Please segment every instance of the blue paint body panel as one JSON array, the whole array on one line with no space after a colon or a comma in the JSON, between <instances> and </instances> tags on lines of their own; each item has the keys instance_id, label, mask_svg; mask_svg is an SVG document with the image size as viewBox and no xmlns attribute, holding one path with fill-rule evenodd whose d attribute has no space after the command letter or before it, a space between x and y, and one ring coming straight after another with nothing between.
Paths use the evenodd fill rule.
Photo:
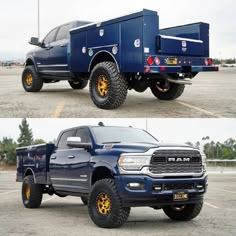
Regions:
<instances>
[{"instance_id":1,"label":"blue paint body panel","mask_svg":"<svg viewBox=\"0 0 236 236\"><path fill-rule=\"evenodd\" d=\"M158 32L162 35L165 35L179 37L197 40L203 40L204 52L202 55L204 57L209 57L209 24L200 22L201 23L197 23L180 26L163 29Z\"/></svg>"}]
</instances>

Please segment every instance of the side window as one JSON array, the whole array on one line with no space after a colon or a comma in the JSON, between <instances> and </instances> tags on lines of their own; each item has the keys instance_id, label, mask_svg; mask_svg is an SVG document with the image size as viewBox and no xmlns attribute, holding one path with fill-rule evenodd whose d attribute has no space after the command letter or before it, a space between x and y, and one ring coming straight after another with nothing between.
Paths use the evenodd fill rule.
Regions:
<instances>
[{"instance_id":1,"label":"side window","mask_svg":"<svg viewBox=\"0 0 236 236\"><path fill-rule=\"evenodd\" d=\"M44 42L45 45L47 45L52 42L55 41L55 36L58 30L58 28L56 28L54 29L48 33L48 34L45 38L43 42Z\"/></svg>"},{"instance_id":2,"label":"side window","mask_svg":"<svg viewBox=\"0 0 236 236\"><path fill-rule=\"evenodd\" d=\"M69 36L69 34L70 24L65 25L61 26L57 34L56 41L63 40L63 39L67 39Z\"/></svg>"},{"instance_id":3,"label":"side window","mask_svg":"<svg viewBox=\"0 0 236 236\"><path fill-rule=\"evenodd\" d=\"M69 137L73 137L75 132L74 130L70 130L65 132L61 135L58 145L58 149L69 149L69 147L67 145L67 138Z\"/></svg>"},{"instance_id":4,"label":"side window","mask_svg":"<svg viewBox=\"0 0 236 236\"><path fill-rule=\"evenodd\" d=\"M82 138L81 139L81 142L84 143L90 143L91 141L88 130L89 129L83 128L79 129L78 129L75 136L78 137Z\"/></svg>"}]
</instances>

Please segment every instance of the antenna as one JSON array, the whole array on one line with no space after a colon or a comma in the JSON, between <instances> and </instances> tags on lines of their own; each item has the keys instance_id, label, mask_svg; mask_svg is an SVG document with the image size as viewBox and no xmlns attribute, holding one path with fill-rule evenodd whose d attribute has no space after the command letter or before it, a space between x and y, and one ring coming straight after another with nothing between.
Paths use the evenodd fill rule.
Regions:
<instances>
[{"instance_id":1,"label":"antenna","mask_svg":"<svg viewBox=\"0 0 236 236\"><path fill-rule=\"evenodd\" d=\"M100 127L104 127L105 125L104 126L103 122L99 122L98 124Z\"/></svg>"}]
</instances>

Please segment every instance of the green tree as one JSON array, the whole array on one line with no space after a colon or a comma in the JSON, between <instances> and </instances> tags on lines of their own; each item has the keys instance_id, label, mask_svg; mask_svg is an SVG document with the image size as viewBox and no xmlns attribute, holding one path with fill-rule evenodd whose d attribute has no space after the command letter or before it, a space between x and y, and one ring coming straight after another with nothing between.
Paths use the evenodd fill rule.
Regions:
<instances>
[{"instance_id":1,"label":"green tree","mask_svg":"<svg viewBox=\"0 0 236 236\"><path fill-rule=\"evenodd\" d=\"M17 141L18 141L18 145L19 147L28 146L32 144L33 142L33 135L32 131L29 127L29 123L28 125L26 118L22 119L22 121L21 125L19 125L20 132L20 136Z\"/></svg>"},{"instance_id":2,"label":"green tree","mask_svg":"<svg viewBox=\"0 0 236 236\"><path fill-rule=\"evenodd\" d=\"M16 149L17 145L16 142L14 142L12 138L3 137L2 141L0 141L0 160L5 163L11 165L16 163Z\"/></svg>"},{"instance_id":3,"label":"green tree","mask_svg":"<svg viewBox=\"0 0 236 236\"><path fill-rule=\"evenodd\" d=\"M33 142L34 145L37 145L47 143L42 139L35 139Z\"/></svg>"}]
</instances>

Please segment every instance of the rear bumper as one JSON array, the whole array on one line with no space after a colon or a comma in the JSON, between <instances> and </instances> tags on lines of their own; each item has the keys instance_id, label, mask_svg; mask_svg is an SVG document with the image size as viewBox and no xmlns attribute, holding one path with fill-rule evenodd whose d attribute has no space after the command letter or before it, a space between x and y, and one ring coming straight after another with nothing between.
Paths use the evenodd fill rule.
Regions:
<instances>
[{"instance_id":1,"label":"rear bumper","mask_svg":"<svg viewBox=\"0 0 236 236\"><path fill-rule=\"evenodd\" d=\"M176 73L190 73L207 72L214 72L219 71L219 67L217 66L145 66L145 73L148 74L157 74Z\"/></svg>"},{"instance_id":2,"label":"rear bumper","mask_svg":"<svg viewBox=\"0 0 236 236\"><path fill-rule=\"evenodd\" d=\"M162 179L158 179L152 178L148 176L128 175L122 175L115 178L118 189L120 195L122 200L123 206L163 206L181 204L189 204L198 202L202 200L203 196L207 189L207 175L197 178L182 178ZM173 198L174 194L178 192L183 192L188 194L188 200L182 200L174 201ZM130 189L128 185L131 183L139 183L142 185L143 189ZM161 186L161 191L157 191L153 188L156 186ZM200 185L204 186L201 190L196 187ZM172 186L171 189L166 189L166 186ZM189 188L184 186L193 186L194 187ZM178 186L183 186L183 187L178 188Z\"/></svg>"}]
</instances>

